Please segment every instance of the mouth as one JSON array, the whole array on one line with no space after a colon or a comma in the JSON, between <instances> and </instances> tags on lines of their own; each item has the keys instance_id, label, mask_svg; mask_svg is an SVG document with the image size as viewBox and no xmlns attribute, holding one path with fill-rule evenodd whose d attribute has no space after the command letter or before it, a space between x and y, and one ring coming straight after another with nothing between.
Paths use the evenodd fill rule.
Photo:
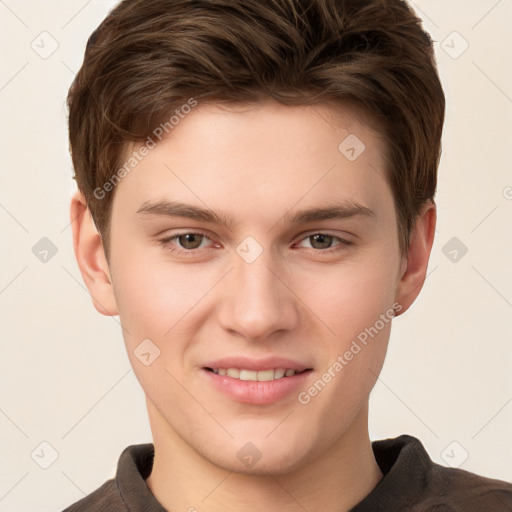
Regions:
<instances>
[{"instance_id":1,"label":"mouth","mask_svg":"<svg viewBox=\"0 0 512 512\"><path fill-rule=\"evenodd\" d=\"M312 368L307 368L304 370L296 370L292 368L272 368L268 370L249 370L242 368L210 368L206 367L205 370L209 371L218 375L225 375L234 379L259 382L267 382L273 380L283 379L304 373L312 370Z\"/></svg>"},{"instance_id":2,"label":"mouth","mask_svg":"<svg viewBox=\"0 0 512 512\"><path fill-rule=\"evenodd\" d=\"M277 366L246 361L244 365L240 367L227 364L202 367L200 373L205 380L205 384L218 392L225 398L234 402L260 406L281 403L285 400L293 402L293 395L306 388L311 377L314 372L313 368L298 365L288 360L286 364L282 364L286 361L276 361ZM243 367L247 365L253 368ZM296 367L291 368L292 364Z\"/></svg>"},{"instance_id":3,"label":"mouth","mask_svg":"<svg viewBox=\"0 0 512 512\"><path fill-rule=\"evenodd\" d=\"M278 368L262 370L253 370L241 368L215 368L205 367L204 369L217 375L221 376L225 376L243 381L266 382L277 380L284 379L305 373L310 371L313 369L309 368L302 370L298 370L291 368Z\"/></svg>"}]
</instances>

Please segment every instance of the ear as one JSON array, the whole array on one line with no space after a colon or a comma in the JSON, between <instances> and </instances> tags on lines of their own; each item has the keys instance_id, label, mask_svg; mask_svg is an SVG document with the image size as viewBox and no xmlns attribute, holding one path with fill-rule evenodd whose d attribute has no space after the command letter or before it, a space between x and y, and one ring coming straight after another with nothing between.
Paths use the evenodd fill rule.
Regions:
<instances>
[{"instance_id":1,"label":"ear","mask_svg":"<svg viewBox=\"0 0 512 512\"><path fill-rule=\"evenodd\" d=\"M396 316L405 312L412 304L419 294L423 286L425 279L430 255L434 239L436 220L436 207L435 203L431 201L427 201L423 206L416 220L410 236L408 254L403 256L400 274L400 279L397 285L396 301L400 304L401 308L396 308Z\"/></svg>"},{"instance_id":2,"label":"ear","mask_svg":"<svg viewBox=\"0 0 512 512\"><path fill-rule=\"evenodd\" d=\"M90 293L94 305L98 312L108 316L113 316L118 314L110 273L104 250L102 239L95 226L83 195L78 191L73 194L71 201L70 214L72 227L74 252L84 281Z\"/></svg>"}]
</instances>

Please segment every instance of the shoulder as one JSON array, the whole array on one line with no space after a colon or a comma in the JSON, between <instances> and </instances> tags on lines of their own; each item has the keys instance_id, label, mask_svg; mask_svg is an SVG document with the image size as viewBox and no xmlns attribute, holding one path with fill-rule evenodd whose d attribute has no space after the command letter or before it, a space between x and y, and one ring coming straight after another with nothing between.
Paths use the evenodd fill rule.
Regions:
<instances>
[{"instance_id":1,"label":"shoulder","mask_svg":"<svg viewBox=\"0 0 512 512\"><path fill-rule=\"evenodd\" d=\"M432 461L419 439L405 434L398 437L376 441L372 444L375 456L384 477L367 499L361 503L366 507L356 508L357 512L369 510L375 511L406 510L414 512L512 512L512 483L486 477L458 468L445 467Z\"/></svg>"},{"instance_id":2,"label":"shoulder","mask_svg":"<svg viewBox=\"0 0 512 512\"><path fill-rule=\"evenodd\" d=\"M476 512L487 511L499 512L512 511L512 483L479 475L465 470L445 467L432 462L432 469L424 498L423 508L431 512ZM430 505L426 509L425 505Z\"/></svg>"},{"instance_id":3,"label":"shoulder","mask_svg":"<svg viewBox=\"0 0 512 512\"><path fill-rule=\"evenodd\" d=\"M151 509L159 512L163 510L149 490L145 483L145 479L151 472L155 447L150 443L137 445L131 445L124 449L119 458L115 478L108 480L94 491L62 511L63 512L89 512L93 511L126 512L137 509L142 506L151 505L147 510Z\"/></svg>"},{"instance_id":4,"label":"shoulder","mask_svg":"<svg viewBox=\"0 0 512 512\"><path fill-rule=\"evenodd\" d=\"M127 512L127 508L120 499L114 479L107 481L100 487L87 496L62 511L65 512L89 512L92 510L107 510L110 512Z\"/></svg>"}]
</instances>

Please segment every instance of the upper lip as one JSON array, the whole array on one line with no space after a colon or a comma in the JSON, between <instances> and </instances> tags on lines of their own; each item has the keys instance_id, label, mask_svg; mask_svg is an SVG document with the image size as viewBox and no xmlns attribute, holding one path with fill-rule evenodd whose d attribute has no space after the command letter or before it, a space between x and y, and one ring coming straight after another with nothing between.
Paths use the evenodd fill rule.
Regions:
<instances>
[{"instance_id":1,"label":"upper lip","mask_svg":"<svg viewBox=\"0 0 512 512\"><path fill-rule=\"evenodd\" d=\"M308 369L312 367L302 363L291 359L276 356L257 359L240 356L241 357L233 357L233 356L210 361L203 365L204 368L218 369L219 368L235 368L259 371L274 369L293 369L298 372Z\"/></svg>"}]
</instances>

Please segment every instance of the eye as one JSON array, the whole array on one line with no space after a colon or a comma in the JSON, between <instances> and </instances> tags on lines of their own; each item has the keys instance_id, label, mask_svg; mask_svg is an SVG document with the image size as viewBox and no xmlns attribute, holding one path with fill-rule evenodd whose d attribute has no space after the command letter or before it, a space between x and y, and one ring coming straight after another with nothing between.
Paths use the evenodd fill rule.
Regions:
<instances>
[{"instance_id":1,"label":"eye","mask_svg":"<svg viewBox=\"0 0 512 512\"><path fill-rule=\"evenodd\" d=\"M193 252L194 250L204 248L203 241L212 241L209 237L202 233L196 232L185 232L183 233L179 233L169 237L159 240L160 244L172 252L180 253Z\"/></svg>"},{"instance_id":2,"label":"eye","mask_svg":"<svg viewBox=\"0 0 512 512\"><path fill-rule=\"evenodd\" d=\"M192 254L200 249L204 249L208 247L208 242L214 242L206 234L198 232L182 232L159 240L159 242L165 249L178 254ZM341 237L324 233L312 233L300 241L298 246L309 248L301 244L307 241L310 243L310 248L316 252L321 252L328 253L345 250L354 243Z\"/></svg>"},{"instance_id":3,"label":"eye","mask_svg":"<svg viewBox=\"0 0 512 512\"><path fill-rule=\"evenodd\" d=\"M309 241L312 249L316 249L320 251L327 252L331 252L341 250L345 250L349 246L354 243L341 237L336 236L323 233L315 233L310 235L303 239L301 243L305 241Z\"/></svg>"}]
</instances>

